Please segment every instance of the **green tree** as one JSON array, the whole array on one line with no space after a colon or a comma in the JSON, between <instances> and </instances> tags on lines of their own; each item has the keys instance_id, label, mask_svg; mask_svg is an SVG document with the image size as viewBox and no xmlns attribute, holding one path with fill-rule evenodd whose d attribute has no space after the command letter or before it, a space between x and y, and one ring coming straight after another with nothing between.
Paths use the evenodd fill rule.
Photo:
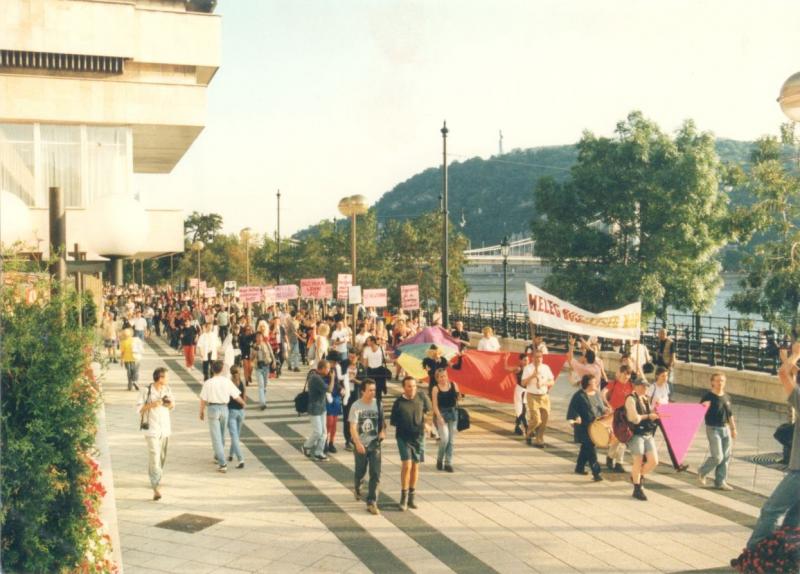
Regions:
<instances>
[{"instance_id":1,"label":"green tree","mask_svg":"<svg viewBox=\"0 0 800 574\"><path fill-rule=\"evenodd\" d=\"M741 263L747 273L740 283L741 290L730 299L728 306L740 312L757 314L785 329L791 326L792 330L796 330L798 323L798 306L800 302L800 188L800 175L785 161L787 147L774 137L764 137L758 141L752 157L752 166L748 186L756 201L745 210L739 210L737 214L744 235L748 237L751 248ZM784 143L789 138L794 139L793 131L783 128Z\"/></svg>"},{"instance_id":2,"label":"green tree","mask_svg":"<svg viewBox=\"0 0 800 574\"><path fill-rule=\"evenodd\" d=\"M638 112L632 112L624 121L617 124L614 138L600 138L587 131L578 144L578 159L566 181L558 182L550 178L540 180L535 191L536 215L531 225L537 253L552 264L553 272L545 281L545 289L594 312L642 300L644 314L665 315L667 307L700 312L710 307L721 284L718 252L731 235L726 193L719 188L722 170L711 134L698 132L693 122L687 120L672 138Z\"/></svg>"},{"instance_id":3,"label":"green tree","mask_svg":"<svg viewBox=\"0 0 800 574\"><path fill-rule=\"evenodd\" d=\"M221 231L223 220L221 215L213 213L209 214L203 214L195 211L186 218L184 225L185 234L190 243L199 240L208 243L213 241L216 236Z\"/></svg>"}]
</instances>

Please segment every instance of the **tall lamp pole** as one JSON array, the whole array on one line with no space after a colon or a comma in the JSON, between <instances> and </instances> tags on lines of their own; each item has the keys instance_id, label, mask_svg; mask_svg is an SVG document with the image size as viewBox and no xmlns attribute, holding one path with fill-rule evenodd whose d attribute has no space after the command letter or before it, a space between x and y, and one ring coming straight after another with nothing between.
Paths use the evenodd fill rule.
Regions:
<instances>
[{"instance_id":1,"label":"tall lamp pole","mask_svg":"<svg viewBox=\"0 0 800 574\"><path fill-rule=\"evenodd\" d=\"M277 191L277 223L276 238L277 246L276 269L276 284L281 284L280 267L280 248L281 244L280 225L280 202L281 194L279 188Z\"/></svg>"},{"instance_id":2,"label":"tall lamp pole","mask_svg":"<svg viewBox=\"0 0 800 574\"><path fill-rule=\"evenodd\" d=\"M351 238L351 268L352 284L357 285L356 279L357 265L357 244L356 240L357 236L357 215L362 215L368 212L368 207L366 198L362 195L354 195L340 199L338 204L338 208L341 214L350 218ZM357 318L356 305L353 305L352 322L352 336L354 341L357 325Z\"/></svg>"},{"instance_id":3,"label":"tall lamp pole","mask_svg":"<svg viewBox=\"0 0 800 574\"><path fill-rule=\"evenodd\" d=\"M197 240L192 243L191 249L196 252L197 256L197 296L200 300L200 251L204 248L204 244L202 240Z\"/></svg>"},{"instance_id":4,"label":"tall lamp pole","mask_svg":"<svg viewBox=\"0 0 800 574\"><path fill-rule=\"evenodd\" d=\"M503 258L503 293L502 316L502 335L505 339L509 336L507 307L507 276L508 258L510 250L510 245L507 236L503 238L500 246L501 254Z\"/></svg>"},{"instance_id":5,"label":"tall lamp pole","mask_svg":"<svg viewBox=\"0 0 800 574\"><path fill-rule=\"evenodd\" d=\"M448 222L449 215L448 210L447 137L449 131L445 121L441 129L443 149L442 178L442 204L443 226L442 280L441 281L441 294L442 326L448 329L449 323L449 253Z\"/></svg>"},{"instance_id":6,"label":"tall lamp pole","mask_svg":"<svg viewBox=\"0 0 800 574\"><path fill-rule=\"evenodd\" d=\"M246 284L250 286L250 271L249 252L249 248L250 234L251 230L248 226L240 231L240 238L244 244L245 248L246 264Z\"/></svg>"}]
</instances>

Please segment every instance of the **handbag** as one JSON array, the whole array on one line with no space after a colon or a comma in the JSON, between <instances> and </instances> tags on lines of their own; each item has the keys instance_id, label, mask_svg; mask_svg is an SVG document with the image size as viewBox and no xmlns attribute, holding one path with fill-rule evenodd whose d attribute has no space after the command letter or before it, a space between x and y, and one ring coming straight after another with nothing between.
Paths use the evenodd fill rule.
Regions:
<instances>
[{"instance_id":1,"label":"handbag","mask_svg":"<svg viewBox=\"0 0 800 574\"><path fill-rule=\"evenodd\" d=\"M309 380L313 370L308 372L303 390L294 397L295 408L299 416L308 412L309 400L309 394L307 389Z\"/></svg>"},{"instance_id":2,"label":"handbag","mask_svg":"<svg viewBox=\"0 0 800 574\"><path fill-rule=\"evenodd\" d=\"M459 432L469 429L471 425L469 412L466 408L458 407L457 410L457 429Z\"/></svg>"},{"instance_id":3,"label":"handbag","mask_svg":"<svg viewBox=\"0 0 800 574\"><path fill-rule=\"evenodd\" d=\"M140 421L140 425L139 430L149 430L149 415L147 415L148 420L145 422L145 414L144 409L141 414ZM146 400L143 406L149 403L151 392L152 384L148 386L148 391L147 395Z\"/></svg>"}]
</instances>

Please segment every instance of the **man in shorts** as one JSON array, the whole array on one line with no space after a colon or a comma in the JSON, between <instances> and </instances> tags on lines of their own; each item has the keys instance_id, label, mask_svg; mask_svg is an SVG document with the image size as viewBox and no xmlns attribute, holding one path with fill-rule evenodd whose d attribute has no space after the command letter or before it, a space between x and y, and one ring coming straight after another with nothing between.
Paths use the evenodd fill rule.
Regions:
<instances>
[{"instance_id":1,"label":"man in shorts","mask_svg":"<svg viewBox=\"0 0 800 574\"><path fill-rule=\"evenodd\" d=\"M634 381L634 392L628 396L625 402L626 417L634 435L627 444L633 458L631 473L631 478L634 488L632 496L638 500L647 501L643 488L645 475L657 468L658 462L657 450L654 437L659 415L652 411L646 394L649 385L643 376Z\"/></svg>"},{"instance_id":2,"label":"man in shorts","mask_svg":"<svg viewBox=\"0 0 800 574\"><path fill-rule=\"evenodd\" d=\"M431 404L426 393L417 393L417 381L412 377L408 376L403 379L403 394L396 399L392 407L390 421L391 425L396 428L396 439L401 460L401 498L399 507L402 512L409 508L416 509L415 498L415 489L419 473L419 463L424 461L424 453L425 415L431 411Z\"/></svg>"}]
</instances>

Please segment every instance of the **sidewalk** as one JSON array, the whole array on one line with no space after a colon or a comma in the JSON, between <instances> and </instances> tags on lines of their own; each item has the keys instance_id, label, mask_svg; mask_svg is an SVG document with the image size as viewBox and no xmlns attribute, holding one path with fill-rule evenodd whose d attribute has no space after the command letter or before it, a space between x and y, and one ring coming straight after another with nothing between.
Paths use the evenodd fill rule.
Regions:
<instances>
[{"instance_id":1,"label":"sidewalk","mask_svg":"<svg viewBox=\"0 0 800 574\"><path fill-rule=\"evenodd\" d=\"M399 495L399 459L392 435L384 444L380 518L371 516L352 496L352 455L342 449L327 463L313 463L298 451L308 420L295 414L292 399L302 386L303 375L291 373L271 383L266 412L249 404L243 435L247 468L217 474L206 425L198 420L199 372L184 370L181 356L158 340L148 349L141 368L143 384L156 366L166 366L177 401L160 502L152 501L146 469L146 451L134 407L136 393L126 391L124 371L113 365L106 377L106 410L125 574L161 572L193 573L294 572L635 572L731 571L724 566L742 550L763 498L743 490L726 493L698 488L693 476L663 468L648 481L649 503L634 501L625 475L610 475L599 485L572 473L576 451L562 418L571 387L563 377L556 386L553 409L554 430L548 434L548 450L531 449L511 433L510 406L467 398L474 426L457 438L453 475L435 471L435 443L430 441L418 488L419 510L402 513L394 509ZM732 484L767 492L781 473L738 461L733 466ZM761 445L747 442L751 430L771 425L765 414L741 412L737 456ZM187 513L219 521L194 534L155 526ZM696 442L690 463L703 456L706 441L702 435Z\"/></svg>"}]
</instances>

